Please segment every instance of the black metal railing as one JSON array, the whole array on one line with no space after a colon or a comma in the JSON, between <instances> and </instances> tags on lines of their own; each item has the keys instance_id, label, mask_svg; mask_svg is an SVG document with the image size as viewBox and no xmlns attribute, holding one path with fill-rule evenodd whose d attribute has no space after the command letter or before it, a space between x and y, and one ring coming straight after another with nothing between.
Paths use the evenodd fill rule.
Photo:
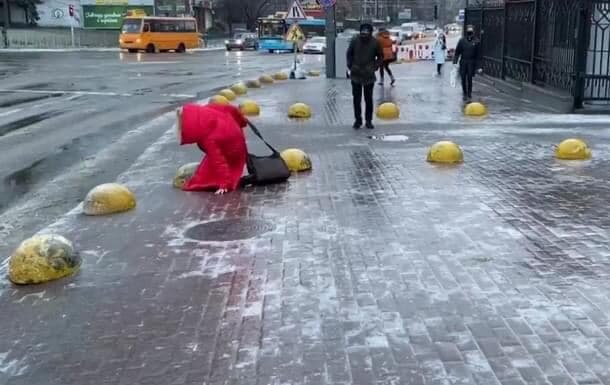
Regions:
<instances>
[{"instance_id":1,"label":"black metal railing","mask_svg":"<svg viewBox=\"0 0 610 385\"><path fill-rule=\"evenodd\" d=\"M576 107L587 101L610 101L610 0L469 0L467 4L465 24L473 25L480 42L482 68L487 75L507 80L530 83L568 93L574 97Z\"/></svg>"},{"instance_id":2,"label":"black metal railing","mask_svg":"<svg viewBox=\"0 0 610 385\"><path fill-rule=\"evenodd\" d=\"M590 12L587 15L589 28L587 28L588 36L588 43L585 50L586 56L585 68L582 72L582 84L581 99L585 101L597 102L610 100L610 76L608 76L610 69L610 4L608 0L593 0L593 5Z\"/></svg>"}]
</instances>

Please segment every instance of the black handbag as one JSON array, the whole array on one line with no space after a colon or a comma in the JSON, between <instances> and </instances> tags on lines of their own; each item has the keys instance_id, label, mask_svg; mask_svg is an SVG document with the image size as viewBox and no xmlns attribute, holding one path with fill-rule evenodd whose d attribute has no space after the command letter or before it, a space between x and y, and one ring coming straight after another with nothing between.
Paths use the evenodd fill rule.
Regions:
<instances>
[{"instance_id":1,"label":"black handbag","mask_svg":"<svg viewBox=\"0 0 610 385\"><path fill-rule=\"evenodd\" d=\"M268 156L259 156L249 153L247 160L247 169L250 175L246 178L247 184L262 185L285 182L290 177L291 173L284 161L281 157L279 152L264 139L258 129L249 121L249 125L255 135L262 140L265 144L272 152L272 154Z\"/></svg>"}]
</instances>

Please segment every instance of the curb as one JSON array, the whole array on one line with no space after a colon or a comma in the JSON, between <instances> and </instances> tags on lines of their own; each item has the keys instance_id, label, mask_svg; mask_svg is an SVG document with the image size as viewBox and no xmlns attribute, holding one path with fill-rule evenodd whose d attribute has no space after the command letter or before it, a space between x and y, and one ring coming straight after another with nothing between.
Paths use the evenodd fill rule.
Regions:
<instances>
[{"instance_id":1,"label":"curb","mask_svg":"<svg viewBox=\"0 0 610 385\"><path fill-rule=\"evenodd\" d=\"M122 52L122 50L118 48L59 48L55 49L35 48L0 48L0 53L61 53L84 52ZM216 51L225 50L224 46L218 46L220 47L200 48L192 49L186 52L201 52Z\"/></svg>"}]
</instances>

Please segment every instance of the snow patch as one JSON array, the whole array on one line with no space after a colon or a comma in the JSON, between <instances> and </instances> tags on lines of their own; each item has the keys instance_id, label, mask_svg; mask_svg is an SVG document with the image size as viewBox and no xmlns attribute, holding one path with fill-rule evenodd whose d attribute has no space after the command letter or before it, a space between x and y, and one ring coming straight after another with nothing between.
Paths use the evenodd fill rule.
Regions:
<instances>
[{"instance_id":1,"label":"snow patch","mask_svg":"<svg viewBox=\"0 0 610 385\"><path fill-rule=\"evenodd\" d=\"M23 361L16 360L9 360L7 359L9 352L5 352L0 354L0 372L7 375L11 377L23 375L28 368Z\"/></svg>"}]
</instances>

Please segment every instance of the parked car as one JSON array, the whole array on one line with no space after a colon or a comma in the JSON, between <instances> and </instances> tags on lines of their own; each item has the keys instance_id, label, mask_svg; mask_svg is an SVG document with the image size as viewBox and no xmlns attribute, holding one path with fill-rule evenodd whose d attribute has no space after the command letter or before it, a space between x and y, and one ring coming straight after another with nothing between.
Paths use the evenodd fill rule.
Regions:
<instances>
[{"instance_id":1,"label":"parked car","mask_svg":"<svg viewBox=\"0 0 610 385\"><path fill-rule=\"evenodd\" d=\"M395 44L402 44L407 38L406 34L399 28L392 28L388 30L390 34L390 36L392 40Z\"/></svg>"},{"instance_id":2,"label":"parked car","mask_svg":"<svg viewBox=\"0 0 610 385\"><path fill-rule=\"evenodd\" d=\"M452 23L445 26L445 33L448 34L461 34L462 32L462 26L456 23Z\"/></svg>"},{"instance_id":3,"label":"parked car","mask_svg":"<svg viewBox=\"0 0 610 385\"><path fill-rule=\"evenodd\" d=\"M246 33L238 33L240 34L235 34L233 38L226 41L225 44L227 51L230 51L234 49L238 49L242 51L248 49L258 50L259 45L258 43L258 39L256 34Z\"/></svg>"},{"instance_id":4,"label":"parked car","mask_svg":"<svg viewBox=\"0 0 610 385\"><path fill-rule=\"evenodd\" d=\"M304 44L303 49L303 53L308 54L324 54L327 46L325 37L316 36L310 39Z\"/></svg>"}]
</instances>

